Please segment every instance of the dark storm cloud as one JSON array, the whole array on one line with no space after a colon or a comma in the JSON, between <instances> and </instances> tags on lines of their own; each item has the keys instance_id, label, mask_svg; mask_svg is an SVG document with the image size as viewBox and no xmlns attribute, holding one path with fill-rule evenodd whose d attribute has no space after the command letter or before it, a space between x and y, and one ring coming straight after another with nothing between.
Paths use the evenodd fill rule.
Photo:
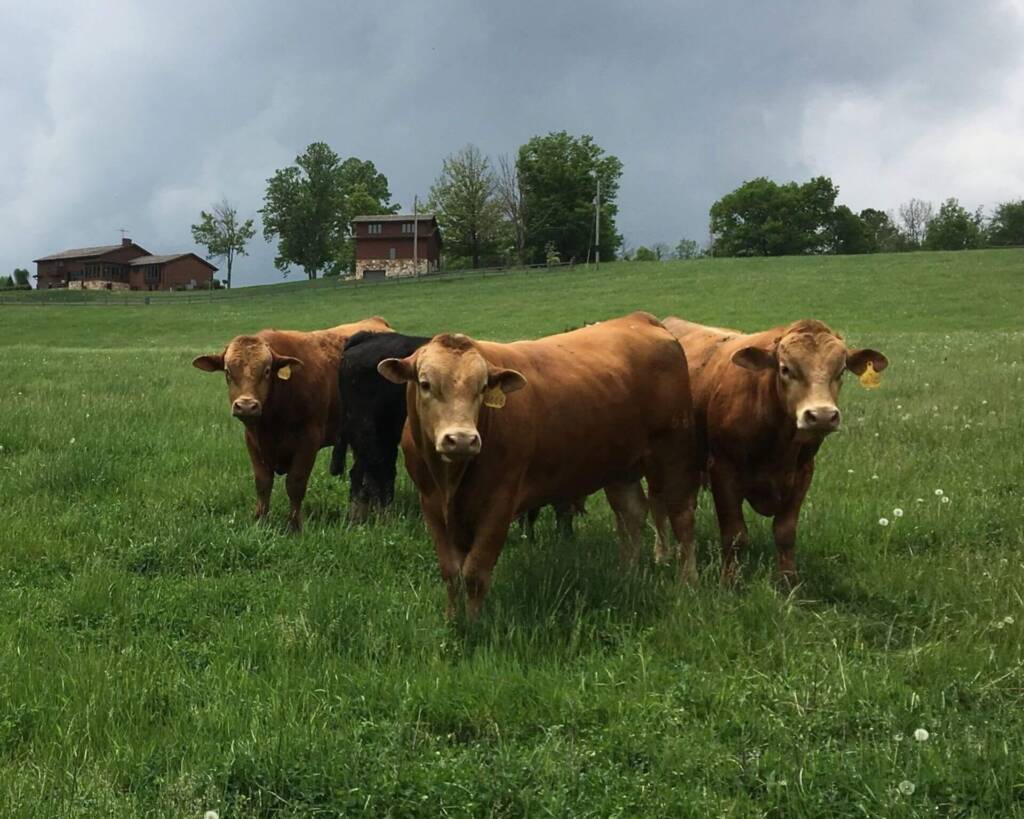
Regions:
<instances>
[{"instance_id":1,"label":"dark storm cloud","mask_svg":"<svg viewBox=\"0 0 1024 819\"><path fill-rule=\"evenodd\" d=\"M1015 146L1024 138L1021 6L1015 2L959 3L827 2L683 4L669 3L441 2L246 4L234 7L210 3L3 4L0 69L0 273L60 248L114 241L121 226L151 251L192 249L188 227L201 209L226 194L248 215L259 209L266 178L313 140L324 139L341 154L370 158L388 175L395 198L408 207L414 193L426 194L444 156L471 141L490 155L512 151L532 135L558 129L590 134L624 162L619 228L632 244L705 237L708 206L721 194L757 174L783 179L829 173L852 206L892 207L911 196L960 196L971 206L1022 194L1024 169ZM239 269L242 283L275 279L272 248L258 239Z\"/></svg>"}]
</instances>

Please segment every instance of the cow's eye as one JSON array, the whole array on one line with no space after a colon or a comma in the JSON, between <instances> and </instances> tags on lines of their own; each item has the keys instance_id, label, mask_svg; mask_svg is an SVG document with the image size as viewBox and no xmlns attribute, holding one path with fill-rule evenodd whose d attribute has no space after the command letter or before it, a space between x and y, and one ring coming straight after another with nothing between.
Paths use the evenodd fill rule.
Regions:
<instances>
[{"instance_id":1,"label":"cow's eye","mask_svg":"<svg viewBox=\"0 0 1024 819\"><path fill-rule=\"evenodd\" d=\"M271 367L267 366L264 371L264 377L269 377L271 371Z\"/></svg>"},{"instance_id":2,"label":"cow's eye","mask_svg":"<svg viewBox=\"0 0 1024 819\"><path fill-rule=\"evenodd\" d=\"M430 392L430 385L429 381L424 380L420 380L419 385L423 392Z\"/></svg>"},{"instance_id":3,"label":"cow's eye","mask_svg":"<svg viewBox=\"0 0 1024 819\"><path fill-rule=\"evenodd\" d=\"M780 372L783 377L789 377L791 374L791 369L787 365L783 364L780 368Z\"/></svg>"}]
</instances>

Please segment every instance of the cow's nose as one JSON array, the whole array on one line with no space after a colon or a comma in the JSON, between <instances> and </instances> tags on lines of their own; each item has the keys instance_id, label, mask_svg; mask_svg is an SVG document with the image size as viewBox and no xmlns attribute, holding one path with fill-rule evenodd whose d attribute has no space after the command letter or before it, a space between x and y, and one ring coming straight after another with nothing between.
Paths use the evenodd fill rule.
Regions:
<instances>
[{"instance_id":1,"label":"cow's nose","mask_svg":"<svg viewBox=\"0 0 1024 819\"><path fill-rule=\"evenodd\" d=\"M802 413L799 426L805 429L833 431L839 427L841 418L840 411L834 406L820 406L806 409Z\"/></svg>"},{"instance_id":2,"label":"cow's nose","mask_svg":"<svg viewBox=\"0 0 1024 819\"><path fill-rule=\"evenodd\" d=\"M258 417L261 412L261 405L259 401L253 398L243 397L235 400L232 405L232 413L235 417L242 418L249 418Z\"/></svg>"},{"instance_id":3,"label":"cow's nose","mask_svg":"<svg viewBox=\"0 0 1024 819\"><path fill-rule=\"evenodd\" d=\"M481 449L481 437L475 429L458 429L445 432L441 437L438 448L441 454L451 457L468 457L478 454Z\"/></svg>"}]
</instances>

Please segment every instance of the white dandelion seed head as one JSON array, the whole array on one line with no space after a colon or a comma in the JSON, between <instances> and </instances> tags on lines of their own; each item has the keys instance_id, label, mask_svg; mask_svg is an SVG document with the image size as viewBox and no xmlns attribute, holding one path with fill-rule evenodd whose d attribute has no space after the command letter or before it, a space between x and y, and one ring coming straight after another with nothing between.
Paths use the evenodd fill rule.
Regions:
<instances>
[{"instance_id":1,"label":"white dandelion seed head","mask_svg":"<svg viewBox=\"0 0 1024 819\"><path fill-rule=\"evenodd\" d=\"M204 819L219 819L219 813L215 810L209 810L204 813Z\"/></svg>"},{"instance_id":2,"label":"white dandelion seed head","mask_svg":"<svg viewBox=\"0 0 1024 819\"><path fill-rule=\"evenodd\" d=\"M901 794L905 796L911 796L916 790L914 783L908 780L903 780L898 784L898 789Z\"/></svg>"},{"instance_id":3,"label":"white dandelion seed head","mask_svg":"<svg viewBox=\"0 0 1024 819\"><path fill-rule=\"evenodd\" d=\"M1003 622L1006 624L1010 625L1014 624L1015 621L1013 616L1009 615L1008 615L1003 618Z\"/></svg>"},{"instance_id":4,"label":"white dandelion seed head","mask_svg":"<svg viewBox=\"0 0 1024 819\"><path fill-rule=\"evenodd\" d=\"M1002 630L1005 626L1005 622L1003 621L996 621L994 624L994 628L997 630Z\"/></svg>"},{"instance_id":5,"label":"white dandelion seed head","mask_svg":"<svg viewBox=\"0 0 1024 819\"><path fill-rule=\"evenodd\" d=\"M917 728L914 733L914 738L919 742L923 742L928 740L930 735L926 728Z\"/></svg>"},{"instance_id":6,"label":"white dandelion seed head","mask_svg":"<svg viewBox=\"0 0 1024 819\"><path fill-rule=\"evenodd\" d=\"M76 438L72 437L69 442L69 444L74 444L76 440Z\"/></svg>"},{"instance_id":7,"label":"white dandelion seed head","mask_svg":"<svg viewBox=\"0 0 1024 819\"><path fill-rule=\"evenodd\" d=\"M854 470L851 468L850 468L847 470L848 474L854 474Z\"/></svg>"},{"instance_id":8,"label":"white dandelion seed head","mask_svg":"<svg viewBox=\"0 0 1024 819\"><path fill-rule=\"evenodd\" d=\"M944 491L940 488L936 488L934 492L935 495L940 497L944 495Z\"/></svg>"},{"instance_id":9,"label":"white dandelion seed head","mask_svg":"<svg viewBox=\"0 0 1024 819\"><path fill-rule=\"evenodd\" d=\"M902 741L904 737L902 733L898 732L897 733L893 735L893 740L897 742L901 742Z\"/></svg>"},{"instance_id":10,"label":"white dandelion seed head","mask_svg":"<svg viewBox=\"0 0 1024 819\"><path fill-rule=\"evenodd\" d=\"M943 504L947 504L950 502L950 498L948 496L944 496L940 499Z\"/></svg>"},{"instance_id":11,"label":"white dandelion seed head","mask_svg":"<svg viewBox=\"0 0 1024 819\"><path fill-rule=\"evenodd\" d=\"M904 514L903 508L893 508L893 518L901 518Z\"/></svg>"},{"instance_id":12,"label":"white dandelion seed head","mask_svg":"<svg viewBox=\"0 0 1024 819\"><path fill-rule=\"evenodd\" d=\"M878 480L879 478L880 477L876 474L873 474L871 477L872 480Z\"/></svg>"},{"instance_id":13,"label":"white dandelion seed head","mask_svg":"<svg viewBox=\"0 0 1024 819\"><path fill-rule=\"evenodd\" d=\"M882 517L878 520L878 524L883 527L884 527L888 526L890 521L886 518Z\"/></svg>"}]
</instances>

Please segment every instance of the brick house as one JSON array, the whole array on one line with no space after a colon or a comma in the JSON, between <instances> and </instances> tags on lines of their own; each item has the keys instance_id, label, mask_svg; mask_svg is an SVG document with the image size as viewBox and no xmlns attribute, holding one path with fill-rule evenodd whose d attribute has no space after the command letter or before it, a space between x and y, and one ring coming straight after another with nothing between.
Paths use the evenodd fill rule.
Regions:
<instances>
[{"instance_id":1,"label":"brick house","mask_svg":"<svg viewBox=\"0 0 1024 819\"><path fill-rule=\"evenodd\" d=\"M424 213L415 215L408 214L356 216L353 220L353 232L355 240L355 278L369 280L426 274L439 271L442 240L436 217L432 214Z\"/></svg>"},{"instance_id":2,"label":"brick house","mask_svg":"<svg viewBox=\"0 0 1024 819\"><path fill-rule=\"evenodd\" d=\"M66 288L75 289L150 290L190 289L208 287L217 268L192 252L161 255L154 255L125 237L120 244L72 249L37 259L37 289Z\"/></svg>"}]
</instances>

